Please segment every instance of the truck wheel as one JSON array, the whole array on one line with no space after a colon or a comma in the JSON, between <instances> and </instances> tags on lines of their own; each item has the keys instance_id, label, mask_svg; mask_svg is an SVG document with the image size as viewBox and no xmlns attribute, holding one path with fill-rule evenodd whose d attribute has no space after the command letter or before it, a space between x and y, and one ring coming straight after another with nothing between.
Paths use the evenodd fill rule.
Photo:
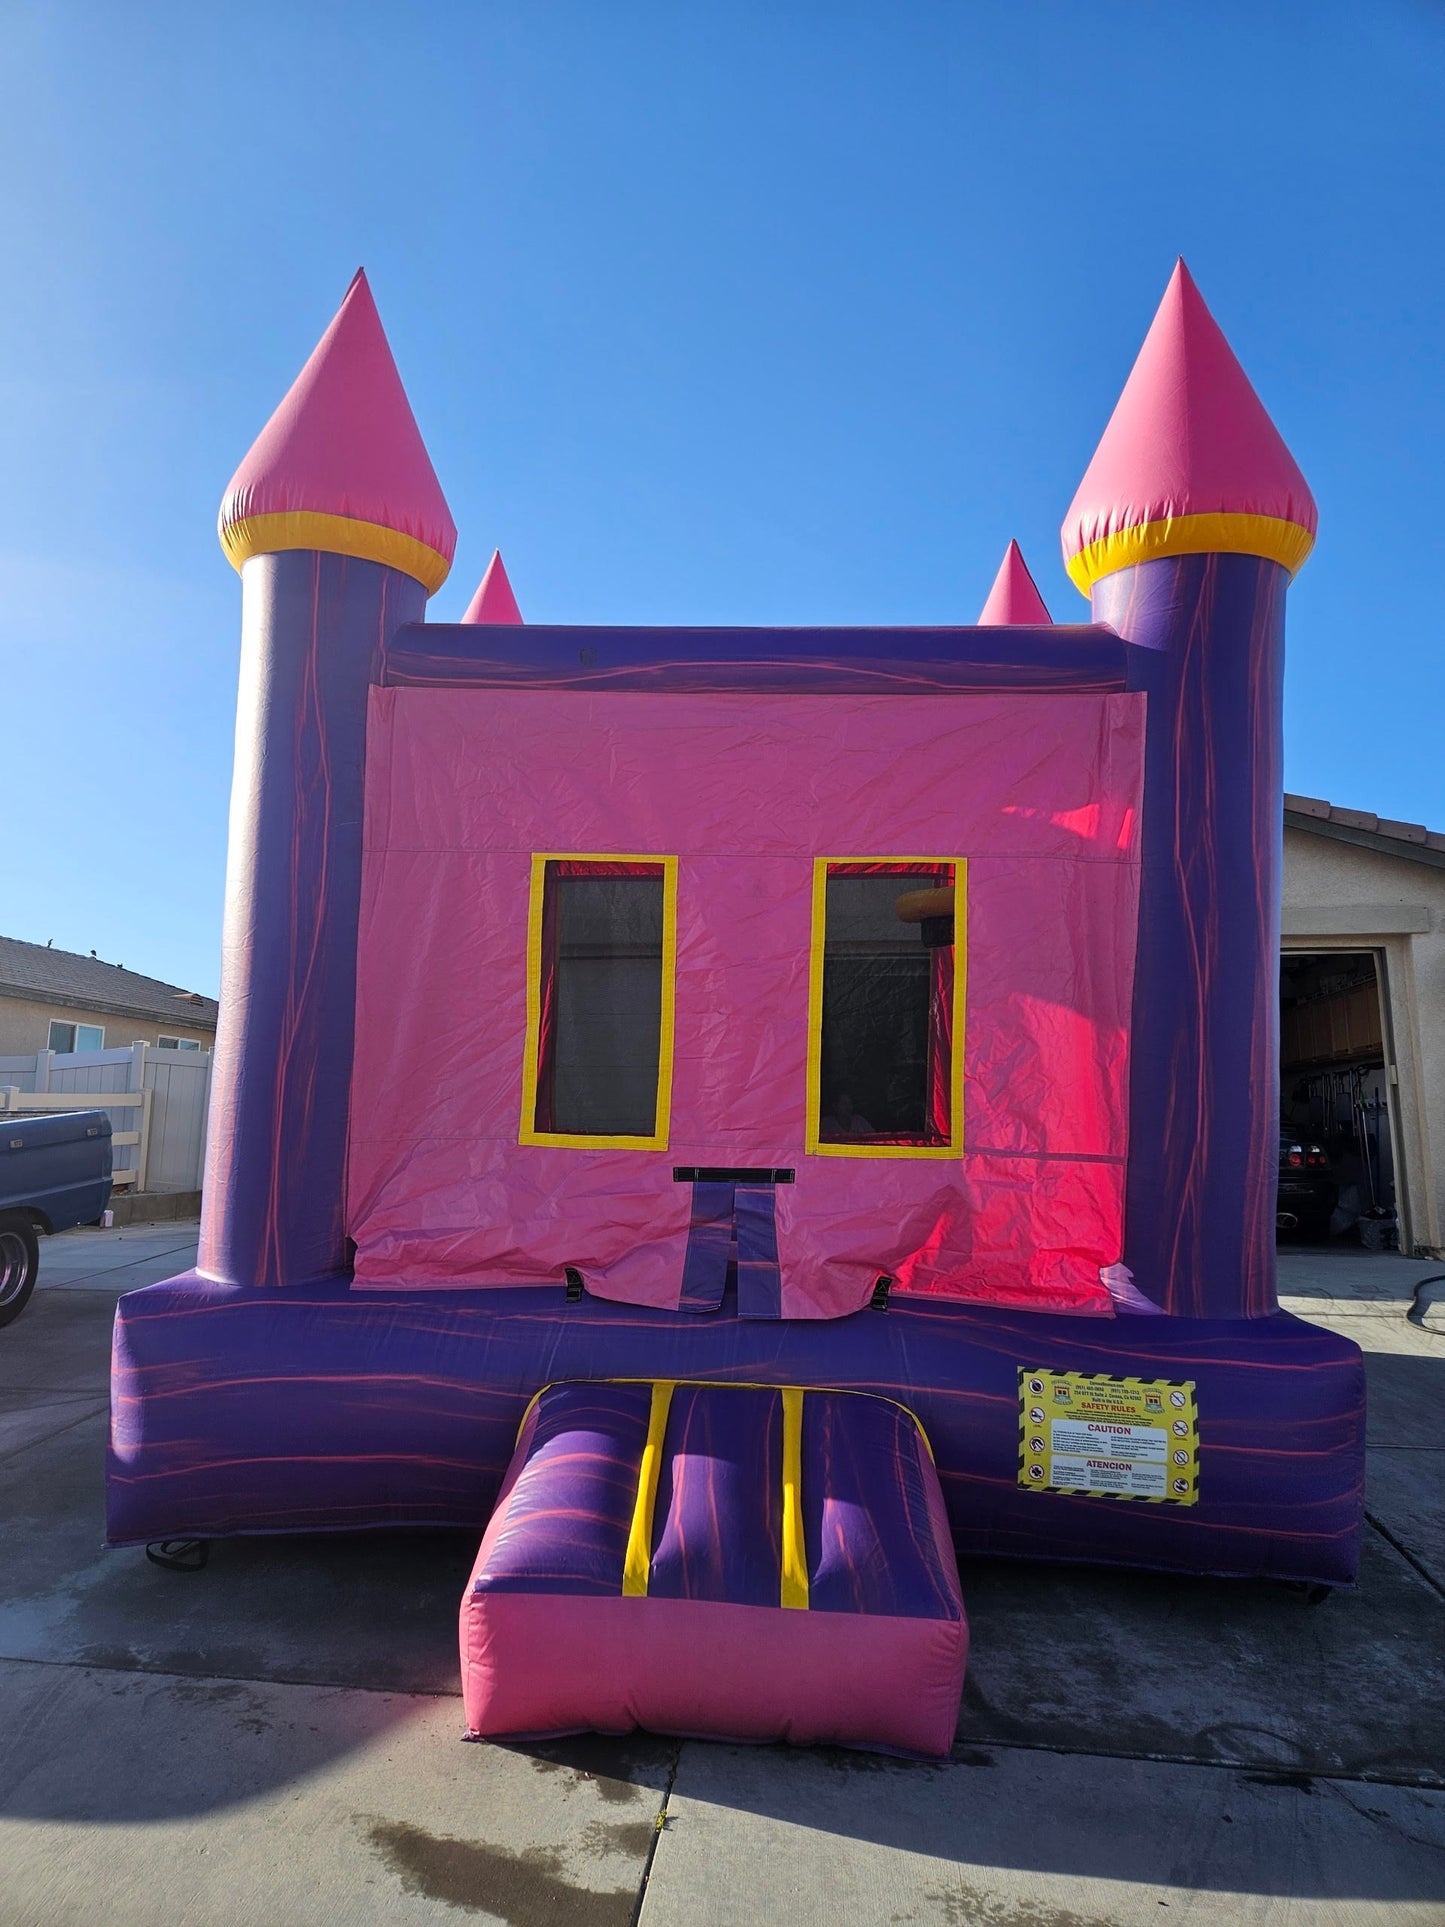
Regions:
<instances>
[{"instance_id":1,"label":"truck wheel","mask_svg":"<svg viewBox=\"0 0 1445 1927\"><path fill-rule=\"evenodd\" d=\"M38 1270L38 1238L33 1222L27 1217L17 1214L2 1214L0 1218L0 1327L6 1326L20 1315L33 1292Z\"/></svg>"}]
</instances>

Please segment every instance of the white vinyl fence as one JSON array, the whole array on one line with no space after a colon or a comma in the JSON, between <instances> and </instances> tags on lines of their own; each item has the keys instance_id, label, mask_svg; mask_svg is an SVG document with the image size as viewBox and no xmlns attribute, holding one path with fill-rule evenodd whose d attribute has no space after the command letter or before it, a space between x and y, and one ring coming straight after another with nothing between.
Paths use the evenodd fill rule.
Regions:
<instances>
[{"instance_id":1,"label":"white vinyl fence","mask_svg":"<svg viewBox=\"0 0 1445 1927\"><path fill-rule=\"evenodd\" d=\"M158 1048L139 1041L129 1048L69 1053L42 1051L30 1057L0 1057L0 1114L29 1114L79 1109L104 1109L111 1116L115 1187L118 1191L181 1192L200 1190L211 1070L211 1053Z\"/></svg>"}]
</instances>

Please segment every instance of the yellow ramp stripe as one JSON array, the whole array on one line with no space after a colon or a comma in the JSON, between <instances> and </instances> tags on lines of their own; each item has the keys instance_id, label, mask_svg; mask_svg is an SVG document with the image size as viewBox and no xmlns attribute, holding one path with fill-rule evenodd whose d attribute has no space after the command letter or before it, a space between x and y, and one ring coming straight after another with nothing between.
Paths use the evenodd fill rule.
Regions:
<instances>
[{"instance_id":1,"label":"yellow ramp stripe","mask_svg":"<svg viewBox=\"0 0 1445 1927\"><path fill-rule=\"evenodd\" d=\"M784 1387L781 1392L783 1412L782 1478L781 1607L807 1610L810 1603L801 1501L801 1446L804 1390L799 1387Z\"/></svg>"},{"instance_id":2,"label":"yellow ramp stripe","mask_svg":"<svg viewBox=\"0 0 1445 1927\"><path fill-rule=\"evenodd\" d=\"M652 1527L664 1438L674 1382L653 1382L648 1430L640 1465L638 1488L625 1557L622 1596L643 1597L647 1596L650 1573Z\"/></svg>"}]
</instances>

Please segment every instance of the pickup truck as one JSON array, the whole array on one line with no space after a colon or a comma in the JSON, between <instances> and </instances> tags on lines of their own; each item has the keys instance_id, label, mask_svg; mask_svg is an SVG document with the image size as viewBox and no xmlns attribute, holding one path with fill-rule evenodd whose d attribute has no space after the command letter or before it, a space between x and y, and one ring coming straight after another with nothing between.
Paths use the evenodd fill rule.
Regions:
<instances>
[{"instance_id":1,"label":"pickup truck","mask_svg":"<svg viewBox=\"0 0 1445 1927\"><path fill-rule=\"evenodd\" d=\"M99 1222L109 1203L112 1185L111 1123L103 1111L89 1110L33 1116L0 1114L0 1328L18 1318L34 1290L39 1264L38 1237L82 1224Z\"/></svg>"}]
</instances>

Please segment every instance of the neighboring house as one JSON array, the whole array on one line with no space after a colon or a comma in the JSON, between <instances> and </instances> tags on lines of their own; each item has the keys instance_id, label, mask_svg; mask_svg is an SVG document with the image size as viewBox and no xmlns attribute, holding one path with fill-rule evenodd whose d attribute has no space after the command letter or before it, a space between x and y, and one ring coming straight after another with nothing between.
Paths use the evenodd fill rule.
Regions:
<instances>
[{"instance_id":1,"label":"neighboring house","mask_svg":"<svg viewBox=\"0 0 1445 1927\"><path fill-rule=\"evenodd\" d=\"M1316 1134L1355 1169L1365 1200L1398 1209L1401 1249L1436 1256L1445 1254L1445 834L1289 793L1284 798L1284 867L1281 980L1281 1097L1283 1118L1295 1132Z\"/></svg>"},{"instance_id":2,"label":"neighboring house","mask_svg":"<svg viewBox=\"0 0 1445 1927\"><path fill-rule=\"evenodd\" d=\"M38 944L0 937L0 1056L24 1055L47 1049L62 1053L128 1047L137 1042L184 1051L212 1050L218 1009L217 1001L100 960Z\"/></svg>"}]
</instances>

